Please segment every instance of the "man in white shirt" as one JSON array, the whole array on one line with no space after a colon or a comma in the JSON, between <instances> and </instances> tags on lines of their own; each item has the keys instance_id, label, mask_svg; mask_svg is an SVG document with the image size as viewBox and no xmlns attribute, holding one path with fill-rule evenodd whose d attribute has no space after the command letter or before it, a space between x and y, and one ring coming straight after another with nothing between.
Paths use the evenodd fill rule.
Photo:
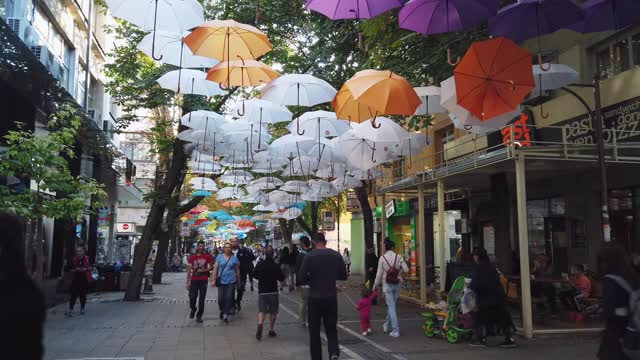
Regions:
<instances>
[{"instance_id":1,"label":"man in white shirt","mask_svg":"<svg viewBox=\"0 0 640 360\"><path fill-rule=\"evenodd\" d=\"M374 289L380 284L382 284L387 306L387 316L382 330L386 333L391 329L390 336L399 338L400 332L396 309L398 297L399 297L402 280L401 272L408 272L409 269L404 259L393 251L395 244L389 238L385 238L384 245L386 253L379 259L376 277L373 288Z\"/></svg>"}]
</instances>

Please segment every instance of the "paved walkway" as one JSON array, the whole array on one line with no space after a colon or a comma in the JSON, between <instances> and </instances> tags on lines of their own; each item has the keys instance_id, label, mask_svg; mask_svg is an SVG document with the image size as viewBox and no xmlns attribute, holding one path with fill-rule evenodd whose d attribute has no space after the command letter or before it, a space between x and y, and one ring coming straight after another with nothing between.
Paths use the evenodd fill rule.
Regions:
<instances>
[{"instance_id":1,"label":"paved walkway","mask_svg":"<svg viewBox=\"0 0 640 360\"><path fill-rule=\"evenodd\" d=\"M246 359L308 359L308 335L297 319L297 295L286 292L281 295L281 311L276 329L278 338L264 336L260 343L255 338L257 292L246 292L242 312L228 325L222 324L218 317L216 289L209 288L203 325L188 318L188 302L183 273L167 273L163 278L166 284L154 286L155 294L147 296L140 303L127 303L120 301L122 293L95 294L90 297L86 315L67 318L63 315L66 305L58 305L50 310L45 328L45 359L59 360L92 358L103 359L185 360ZM389 359L422 359L432 356L445 359L515 359L521 360L546 358L595 359L596 340L587 338L554 338L529 341L519 340L519 348L506 350L497 348L473 349L466 344L448 344L444 339L426 339L420 328L419 308L404 303L399 311L402 337L396 339L382 333L381 326L384 315L384 306L375 306L373 312L374 334L368 337L359 336L359 325L355 305L358 291L355 285L359 279L354 278L339 295L339 315L340 341L343 352L340 359L366 360Z\"/></svg>"}]
</instances>

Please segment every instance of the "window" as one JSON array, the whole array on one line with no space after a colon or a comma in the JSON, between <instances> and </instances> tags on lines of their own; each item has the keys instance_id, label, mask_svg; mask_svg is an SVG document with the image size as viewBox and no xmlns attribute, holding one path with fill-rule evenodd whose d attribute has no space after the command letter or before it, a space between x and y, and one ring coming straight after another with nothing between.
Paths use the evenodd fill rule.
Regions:
<instances>
[{"instance_id":1,"label":"window","mask_svg":"<svg viewBox=\"0 0 640 360\"><path fill-rule=\"evenodd\" d=\"M12 16L13 14L14 0L0 0L0 17L6 20L6 18Z\"/></svg>"},{"instance_id":2,"label":"window","mask_svg":"<svg viewBox=\"0 0 640 360\"><path fill-rule=\"evenodd\" d=\"M609 42L597 48L594 53L597 72L602 79L610 78L617 74L630 69L635 66L640 66L640 33L637 32L633 34L621 36L614 38Z\"/></svg>"},{"instance_id":3,"label":"window","mask_svg":"<svg viewBox=\"0 0 640 360\"><path fill-rule=\"evenodd\" d=\"M631 41L632 46L631 46L633 58L633 64L636 65L640 65L640 33L639 33L632 36Z\"/></svg>"}]
</instances>

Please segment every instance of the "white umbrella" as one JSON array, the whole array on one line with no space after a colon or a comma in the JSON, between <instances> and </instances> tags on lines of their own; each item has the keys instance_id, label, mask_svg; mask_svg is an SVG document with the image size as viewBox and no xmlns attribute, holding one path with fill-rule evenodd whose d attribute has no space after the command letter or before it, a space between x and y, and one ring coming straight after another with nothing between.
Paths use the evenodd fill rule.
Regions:
<instances>
[{"instance_id":1,"label":"white umbrella","mask_svg":"<svg viewBox=\"0 0 640 360\"><path fill-rule=\"evenodd\" d=\"M542 70L541 66L533 65L533 69L534 79L536 87L531 92L532 96L543 96L543 92L558 89L568 85L577 83L579 80L579 75L577 71L570 67L564 64L547 64L544 68L549 70ZM541 103L540 106L540 114L542 118L548 118L549 115L545 113Z\"/></svg>"},{"instance_id":2,"label":"white umbrella","mask_svg":"<svg viewBox=\"0 0 640 360\"><path fill-rule=\"evenodd\" d=\"M311 190L316 190L323 194L335 192L335 189L331 183L327 181L323 180L310 180L309 182L309 186Z\"/></svg>"},{"instance_id":3,"label":"white umbrella","mask_svg":"<svg viewBox=\"0 0 640 360\"><path fill-rule=\"evenodd\" d=\"M308 185L306 182L297 180L290 180L283 184L280 188L280 190L288 192L297 193L301 193L307 190L308 189Z\"/></svg>"},{"instance_id":4,"label":"white umbrella","mask_svg":"<svg viewBox=\"0 0 640 360\"><path fill-rule=\"evenodd\" d=\"M369 180L379 178L383 176L383 172L380 170L376 169L372 169L364 170L355 169L350 171L349 170L349 175L359 180Z\"/></svg>"},{"instance_id":5,"label":"white umbrella","mask_svg":"<svg viewBox=\"0 0 640 360\"><path fill-rule=\"evenodd\" d=\"M268 150L271 153L275 155L288 155L293 154L297 155L309 154L311 149L318 144L324 144L331 147L331 141L324 138L315 139L310 136L301 136L293 134L287 134L275 140L269 145Z\"/></svg>"},{"instance_id":6,"label":"white umbrella","mask_svg":"<svg viewBox=\"0 0 640 360\"><path fill-rule=\"evenodd\" d=\"M231 168L248 168L252 166L252 162L248 161L247 161L246 157L238 156L234 157L233 156L229 157L226 157L222 160L220 161L220 165Z\"/></svg>"},{"instance_id":7,"label":"white umbrella","mask_svg":"<svg viewBox=\"0 0 640 360\"><path fill-rule=\"evenodd\" d=\"M186 114L181 117L181 124L190 128L200 130L205 130L211 132L221 132L223 128L227 123L227 121L224 116L215 112L211 111L201 110L196 110L198 111L193 111Z\"/></svg>"},{"instance_id":8,"label":"white umbrella","mask_svg":"<svg viewBox=\"0 0 640 360\"><path fill-rule=\"evenodd\" d=\"M316 177L323 178L338 178L342 177L346 174L347 170L347 163L338 162L336 163L330 163L329 167L324 167L318 170L315 174Z\"/></svg>"},{"instance_id":9,"label":"white umbrella","mask_svg":"<svg viewBox=\"0 0 640 360\"><path fill-rule=\"evenodd\" d=\"M331 181L331 183L337 191L342 191L362 186L362 184L361 180L355 178L350 176L344 176Z\"/></svg>"},{"instance_id":10,"label":"white umbrella","mask_svg":"<svg viewBox=\"0 0 640 360\"><path fill-rule=\"evenodd\" d=\"M268 193L267 193L269 201L270 202L278 205L295 203L297 199L296 200L297 197L284 191L280 190L275 190Z\"/></svg>"},{"instance_id":11,"label":"white umbrella","mask_svg":"<svg viewBox=\"0 0 640 360\"><path fill-rule=\"evenodd\" d=\"M206 80L206 73L198 70L184 69L182 70L176 70L168 72L156 80L161 87L178 93L187 94L191 94L207 96L212 96L224 94L225 92L221 90L216 83Z\"/></svg>"},{"instance_id":12,"label":"white umbrella","mask_svg":"<svg viewBox=\"0 0 640 360\"><path fill-rule=\"evenodd\" d=\"M393 150L394 155L403 156L411 156L416 155L422 152L423 148L429 144L428 140L426 136L420 133L409 132L406 138L401 141L400 143L396 144Z\"/></svg>"},{"instance_id":13,"label":"white umbrella","mask_svg":"<svg viewBox=\"0 0 640 360\"><path fill-rule=\"evenodd\" d=\"M395 159L391 151L394 145L394 142L377 142L355 136L352 130L339 137L337 143L339 147L343 149L347 159L347 165L354 169L367 170L381 164Z\"/></svg>"},{"instance_id":14,"label":"white umbrella","mask_svg":"<svg viewBox=\"0 0 640 360\"><path fill-rule=\"evenodd\" d=\"M262 124L270 124L288 121L292 119L292 113L285 107L277 105L269 101L258 99L251 99L245 101L236 103L230 114L232 116L239 116L239 118L248 122L262 126ZM240 111L244 108L244 112Z\"/></svg>"},{"instance_id":15,"label":"white umbrella","mask_svg":"<svg viewBox=\"0 0 640 360\"><path fill-rule=\"evenodd\" d=\"M204 21L204 11L202 5L196 0L114 0L106 0L108 6L112 16L125 20L145 30L155 32L159 30L172 32L183 33L203 23ZM156 60L163 60L162 56L157 57L155 50L155 42L152 38L152 57Z\"/></svg>"},{"instance_id":16,"label":"white umbrella","mask_svg":"<svg viewBox=\"0 0 640 360\"><path fill-rule=\"evenodd\" d=\"M155 31L155 55L161 55L163 63L174 65L183 68L212 68L220 62L217 60L201 56L194 55L187 45L186 47L182 41L190 32L183 33L164 31ZM154 32L146 35L138 45L138 49L149 56L153 58L153 42Z\"/></svg>"},{"instance_id":17,"label":"white umbrella","mask_svg":"<svg viewBox=\"0 0 640 360\"><path fill-rule=\"evenodd\" d=\"M212 179L204 177L195 177L189 180L189 184L193 186L197 186L203 184L211 184L215 185L215 181Z\"/></svg>"},{"instance_id":18,"label":"white umbrella","mask_svg":"<svg viewBox=\"0 0 640 360\"><path fill-rule=\"evenodd\" d=\"M215 163L198 162L198 161L191 160L188 164L188 166L190 169L191 173L206 174L220 174L222 170L221 166L219 164Z\"/></svg>"},{"instance_id":19,"label":"white umbrella","mask_svg":"<svg viewBox=\"0 0 640 360\"><path fill-rule=\"evenodd\" d=\"M351 129L348 123L342 120L338 120L335 113L321 110L319 111L313 111L305 113L299 117L299 128L304 131L307 136L311 136L316 138L327 137L334 137L339 136L343 133ZM297 124L291 122L287 127L288 130L293 133L296 131Z\"/></svg>"},{"instance_id":20,"label":"white umbrella","mask_svg":"<svg viewBox=\"0 0 640 360\"><path fill-rule=\"evenodd\" d=\"M253 203L257 204L266 205L265 206L269 204L268 196L264 193L258 190L259 191L251 192L244 196L239 199L239 202L244 203Z\"/></svg>"},{"instance_id":21,"label":"white umbrella","mask_svg":"<svg viewBox=\"0 0 640 360\"><path fill-rule=\"evenodd\" d=\"M282 106L304 106L309 107L323 103L331 102L337 93L336 89L332 87L329 83L323 80L307 74L288 74L277 78L269 83L261 91L261 98ZM300 132L298 128L297 135L303 135L304 131Z\"/></svg>"},{"instance_id":22,"label":"white umbrella","mask_svg":"<svg viewBox=\"0 0 640 360\"><path fill-rule=\"evenodd\" d=\"M382 142L380 141L399 143L408 136L408 131L391 119L384 117L377 117L376 121L380 126L373 127L368 123L366 122L355 124L352 131L355 136L376 142Z\"/></svg>"},{"instance_id":23,"label":"white umbrella","mask_svg":"<svg viewBox=\"0 0 640 360\"><path fill-rule=\"evenodd\" d=\"M258 204L252 208L253 211L266 212L270 212L277 211L278 209L277 205L275 204L264 205Z\"/></svg>"},{"instance_id":24,"label":"white umbrella","mask_svg":"<svg viewBox=\"0 0 640 360\"><path fill-rule=\"evenodd\" d=\"M283 171L282 166L283 165L275 166L270 163L270 162L262 160L263 161L259 161L255 162L251 168L251 171L256 173L263 174L271 174Z\"/></svg>"},{"instance_id":25,"label":"white umbrella","mask_svg":"<svg viewBox=\"0 0 640 360\"><path fill-rule=\"evenodd\" d=\"M290 207L280 214L281 217L287 220L292 220L302 215L302 211L296 207Z\"/></svg>"},{"instance_id":26,"label":"white umbrella","mask_svg":"<svg viewBox=\"0 0 640 360\"><path fill-rule=\"evenodd\" d=\"M243 196L244 196L244 191L239 187L234 186L230 187L226 187L222 188L217 192L216 197L219 200L234 199L238 199Z\"/></svg>"},{"instance_id":27,"label":"white umbrella","mask_svg":"<svg viewBox=\"0 0 640 360\"><path fill-rule=\"evenodd\" d=\"M202 190L212 192L214 192L218 190L217 186L218 185L205 183L206 184L200 184L192 185L193 190L198 191L198 190Z\"/></svg>"},{"instance_id":28,"label":"white umbrella","mask_svg":"<svg viewBox=\"0 0 640 360\"><path fill-rule=\"evenodd\" d=\"M438 113L446 113L447 111L440 105L441 97L441 91L440 87L434 86L428 86L426 87L418 87L414 88L414 89L421 100L421 104L417 109L414 115L422 115Z\"/></svg>"},{"instance_id":29,"label":"white umbrella","mask_svg":"<svg viewBox=\"0 0 640 360\"><path fill-rule=\"evenodd\" d=\"M283 185L283 181L280 179L275 177L267 176L268 177L263 177L255 180L250 183L249 185L261 190L272 190L277 188Z\"/></svg>"},{"instance_id":30,"label":"white umbrella","mask_svg":"<svg viewBox=\"0 0 640 360\"><path fill-rule=\"evenodd\" d=\"M307 176L315 174L317 170L321 167L326 167L330 165L328 161L311 156L302 155L294 158L288 166L283 170L286 173L288 170L290 174L298 176L299 175L307 175Z\"/></svg>"}]
</instances>

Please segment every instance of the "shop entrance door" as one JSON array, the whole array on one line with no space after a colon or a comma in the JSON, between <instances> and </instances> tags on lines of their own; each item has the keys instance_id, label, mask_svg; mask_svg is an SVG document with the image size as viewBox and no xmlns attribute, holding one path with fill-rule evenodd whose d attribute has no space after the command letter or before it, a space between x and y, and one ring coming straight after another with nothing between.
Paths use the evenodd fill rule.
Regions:
<instances>
[{"instance_id":1,"label":"shop entrance door","mask_svg":"<svg viewBox=\"0 0 640 360\"><path fill-rule=\"evenodd\" d=\"M545 217L544 220L545 242L545 254L550 257L553 265L553 269L555 273L564 272L568 272L569 268L569 262L568 251L570 244L570 236L566 217Z\"/></svg>"}]
</instances>

